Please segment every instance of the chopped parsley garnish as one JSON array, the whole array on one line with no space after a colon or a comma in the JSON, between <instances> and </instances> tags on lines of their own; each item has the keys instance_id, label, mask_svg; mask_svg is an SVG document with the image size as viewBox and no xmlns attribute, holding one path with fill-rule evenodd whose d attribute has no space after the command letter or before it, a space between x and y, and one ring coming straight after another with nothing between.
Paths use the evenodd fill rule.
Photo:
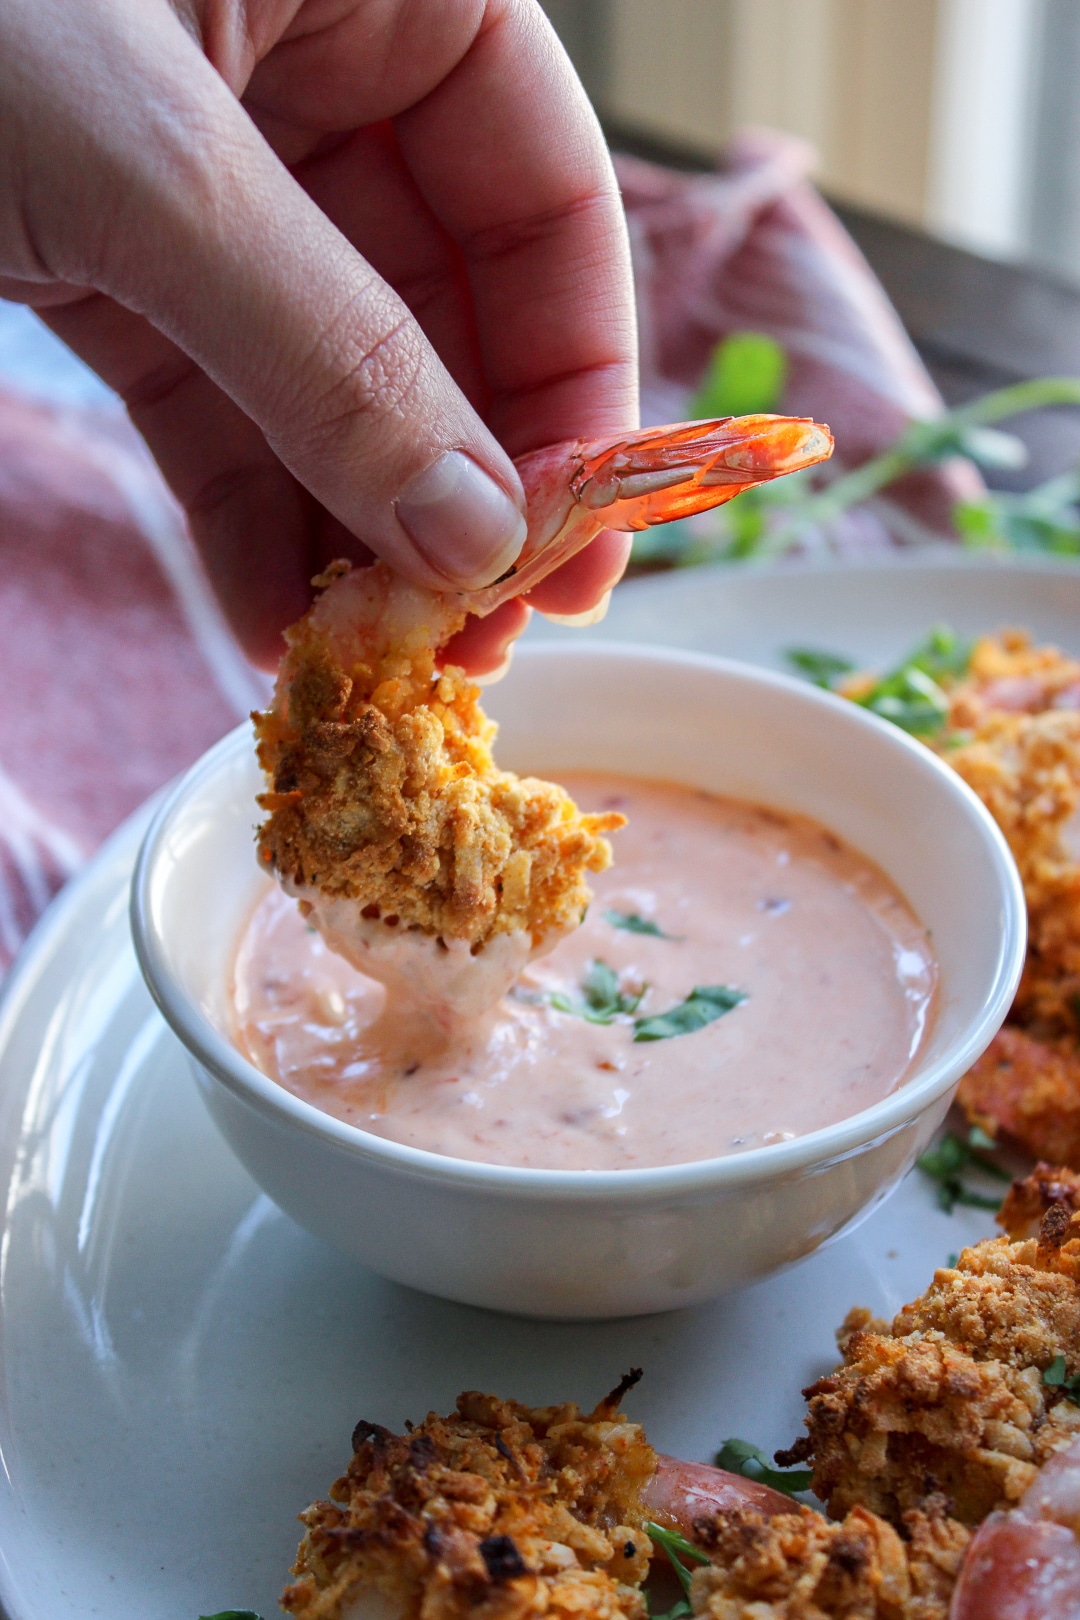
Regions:
<instances>
[{"instance_id":1,"label":"chopped parsley garnish","mask_svg":"<svg viewBox=\"0 0 1080 1620\"><path fill-rule=\"evenodd\" d=\"M921 669L913 666L904 666L878 682L870 691L853 698L856 703L913 735L928 736L941 730L948 714L948 698L941 686Z\"/></svg>"},{"instance_id":2,"label":"chopped parsley garnish","mask_svg":"<svg viewBox=\"0 0 1080 1620\"><path fill-rule=\"evenodd\" d=\"M916 736L930 736L942 731L948 714L949 702L945 687L968 672L972 645L958 636L948 625L938 625L891 670L864 690L852 690L847 694L854 702ZM855 673L855 664L841 654L808 648L791 648L784 653L789 662L816 685L834 691L842 677Z\"/></svg>"},{"instance_id":3,"label":"chopped parsley garnish","mask_svg":"<svg viewBox=\"0 0 1080 1620\"><path fill-rule=\"evenodd\" d=\"M687 1599L689 1598L691 1575L682 1560L689 1559L700 1564L707 1564L709 1560L708 1554L693 1544L678 1531L664 1528L652 1522L648 1522L645 1527L650 1539L664 1551ZM684 1612L677 1604L668 1614L675 1617L676 1613L689 1613L689 1604Z\"/></svg>"},{"instance_id":4,"label":"chopped parsley garnish","mask_svg":"<svg viewBox=\"0 0 1080 1620\"><path fill-rule=\"evenodd\" d=\"M671 940L679 938L666 933L655 921L643 917L635 913L625 913L612 909L608 909L603 912L604 919L613 927L631 933Z\"/></svg>"},{"instance_id":5,"label":"chopped parsley garnish","mask_svg":"<svg viewBox=\"0 0 1080 1620\"><path fill-rule=\"evenodd\" d=\"M962 1177L964 1172L974 1168L1000 1181L1011 1181L1010 1173L984 1155L996 1149L995 1141L977 1126L973 1126L965 1140L952 1132L946 1132L937 1147L921 1156L917 1162L919 1169L937 1183L937 1201L944 1211L951 1214L958 1204L997 1212L1003 1199L995 1195L982 1193L966 1185Z\"/></svg>"},{"instance_id":6,"label":"chopped parsley garnish","mask_svg":"<svg viewBox=\"0 0 1080 1620\"><path fill-rule=\"evenodd\" d=\"M679 1599L669 1610L657 1612L649 1609L650 1620L682 1620L693 1613L689 1600L684 1597Z\"/></svg>"},{"instance_id":7,"label":"chopped parsley garnish","mask_svg":"<svg viewBox=\"0 0 1080 1620\"><path fill-rule=\"evenodd\" d=\"M697 986L682 1003L664 1013L635 1019L633 1041L638 1042L664 1039L695 1032L732 1010L747 999L747 993L729 986Z\"/></svg>"},{"instance_id":8,"label":"chopped parsley garnish","mask_svg":"<svg viewBox=\"0 0 1080 1620\"><path fill-rule=\"evenodd\" d=\"M616 971L601 959L595 959L582 979L580 999L575 999L561 991L545 992L535 995L520 990L516 992L519 999L545 1002L557 1011L597 1024L609 1025L619 1018L631 1017L637 1010L648 988L646 984L633 992L622 991ZM635 1018L633 1024L635 1042L653 1041L696 1032L748 999L746 993L729 986L700 986L694 988L683 1002L663 1013Z\"/></svg>"},{"instance_id":9,"label":"chopped parsley garnish","mask_svg":"<svg viewBox=\"0 0 1080 1620\"><path fill-rule=\"evenodd\" d=\"M1080 1405L1080 1373L1070 1378L1066 1377L1067 1365L1065 1357L1059 1353L1051 1362L1043 1374L1043 1384L1052 1388L1059 1388L1067 1399L1074 1404Z\"/></svg>"},{"instance_id":10,"label":"chopped parsley garnish","mask_svg":"<svg viewBox=\"0 0 1080 1620\"><path fill-rule=\"evenodd\" d=\"M561 992L552 992L545 997L549 1004L558 1011L583 1018L589 1022L606 1025L612 1023L616 1017L633 1015L645 994L647 985L632 994L620 990L618 975L611 966L597 958L590 965L581 983L582 1000L575 1001Z\"/></svg>"},{"instance_id":11,"label":"chopped parsley garnish","mask_svg":"<svg viewBox=\"0 0 1080 1620\"><path fill-rule=\"evenodd\" d=\"M925 638L903 659L903 667L918 669L938 683L961 678L968 673L973 643L960 637L947 624L938 624L932 628Z\"/></svg>"},{"instance_id":12,"label":"chopped parsley garnish","mask_svg":"<svg viewBox=\"0 0 1080 1620\"><path fill-rule=\"evenodd\" d=\"M826 650L798 647L785 649L784 656L790 664L814 684L830 690L840 676L853 673L857 666L847 657Z\"/></svg>"},{"instance_id":13,"label":"chopped parsley garnish","mask_svg":"<svg viewBox=\"0 0 1080 1620\"><path fill-rule=\"evenodd\" d=\"M760 1449L748 1442L737 1438L728 1438L715 1458L716 1466L751 1480L759 1482L790 1496L809 1490L812 1478L812 1471L799 1469L781 1470L773 1467Z\"/></svg>"}]
</instances>

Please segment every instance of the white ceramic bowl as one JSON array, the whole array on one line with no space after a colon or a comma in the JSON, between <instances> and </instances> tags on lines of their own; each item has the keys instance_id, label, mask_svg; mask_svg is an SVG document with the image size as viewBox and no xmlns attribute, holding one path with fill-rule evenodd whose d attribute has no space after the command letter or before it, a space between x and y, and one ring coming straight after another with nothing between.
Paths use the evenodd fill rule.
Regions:
<instances>
[{"instance_id":1,"label":"white ceramic bowl","mask_svg":"<svg viewBox=\"0 0 1080 1620\"><path fill-rule=\"evenodd\" d=\"M1017 872L998 828L969 789L920 744L851 704L802 683L716 658L611 645L520 648L511 674L488 694L488 710L500 721L499 761L522 772L607 769L684 783L815 817L889 873L931 932L942 975L938 1017L911 1079L885 1100L852 1118L792 1141L729 1157L645 1170L584 1172L510 1168L448 1158L379 1138L326 1115L264 1077L230 1044L227 999L231 960L240 929L267 879L255 866L253 839L259 778L248 727L233 732L199 762L168 796L146 836L133 885L132 925L142 971L163 1013L189 1051L208 1108L242 1162L276 1202L310 1231L393 1279L453 1299L521 1314L567 1318L617 1316L689 1306L791 1263L815 1249L881 1200L924 1149L947 1109L957 1082L1002 1023L1018 982L1025 945L1025 909Z\"/></svg>"}]
</instances>

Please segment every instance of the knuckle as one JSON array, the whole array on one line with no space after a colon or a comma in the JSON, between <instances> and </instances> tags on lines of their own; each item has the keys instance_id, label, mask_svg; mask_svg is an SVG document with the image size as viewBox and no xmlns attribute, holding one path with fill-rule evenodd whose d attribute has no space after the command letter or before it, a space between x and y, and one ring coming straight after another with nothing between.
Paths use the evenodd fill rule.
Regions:
<instances>
[{"instance_id":1,"label":"knuckle","mask_svg":"<svg viewBox=\"0 0 1080 1620\"><path fill-rule=\"evenodd\" d=\"M296 429L310 455L333 455L348 441L377 432L383 426L408 420L415 414L429 362L427 343L410 314L394 300L395 307L382 315L373 334L370 307L357 311L357 300L350 301L323 335L295 404Z\"/></svg>"}]
</instances>

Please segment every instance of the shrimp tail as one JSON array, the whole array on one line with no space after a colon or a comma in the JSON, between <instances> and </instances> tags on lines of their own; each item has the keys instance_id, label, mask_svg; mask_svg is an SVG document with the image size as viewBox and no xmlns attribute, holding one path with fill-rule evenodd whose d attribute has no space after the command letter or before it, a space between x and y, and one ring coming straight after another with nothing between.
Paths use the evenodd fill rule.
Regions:
<instances>
[{"instance_id":1,"label":"shrimp tail","mask_svg":"<svg viewBox=\"0 0 1080 1620\"><path fill-rule=\"evenodd\" d=\"M718 1514L749 1511L759 1513L767 1519L779 1514L790 1514L798 1510L789 1497L764 1484L710 1465L687 1462L659 1453L655 1472L643 1491L642 1504L649 1515L662 1526L677 1529L689 1539L694 1539L697 1521L714 1519Z\"/></svg>"},{"instance_id":2,"label":"shrimp tail","mask_svg":"<svg viewBox=\"0 0 1080 1620\"><path fill-rule=\"evenodd\" d=\"M530 529L514 568L492 585L462 597L470 612L484 616L510 597L527 592L606 529L636 531L706 511L755 486L824 461L833 453L831 430L813 420L762 414L653 427L616 438L565 441L520 457L516 463L527 497Z\"/></svg>"}]
</instances>

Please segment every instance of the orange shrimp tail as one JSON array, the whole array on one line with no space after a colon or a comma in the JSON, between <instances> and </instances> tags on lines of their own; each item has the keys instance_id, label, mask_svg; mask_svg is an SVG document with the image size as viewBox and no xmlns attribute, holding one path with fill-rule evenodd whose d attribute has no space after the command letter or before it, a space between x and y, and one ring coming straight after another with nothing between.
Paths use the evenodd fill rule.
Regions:
<instances>
[{"instance_id":1,"label":"orange shrimp tail","mask_svg":"<svg viewBox=\"0 0 1080 1620\"><path fill-rule=\"evenodd\" d=\"M744 490L828 459L834 447L830 429L809 419L761 415L675 424L604 439L565 441L519 457L516 462L528 502L528 537L514 566L495 584L460 597L469 612L485 615L512 596L527 592L606 529L633 531L699 513L729 500Z\"/></svg>"},{"instance_id":2,"label":"orange shrimp tail","mask_svg":"<svg viewBox=\"0 0 1080 1620\"><path fill-rule=\"evenodd\" d=\"M708 510L759 484L827 460L833 452L834 441L830 429L809 419L759 415L736 418L723 418L643 431L617 442L601 441L583 447L581 469L570 486L581 503L592 510L602 509L605 528L638 530Z\"/></svg>"}]
</instances>

